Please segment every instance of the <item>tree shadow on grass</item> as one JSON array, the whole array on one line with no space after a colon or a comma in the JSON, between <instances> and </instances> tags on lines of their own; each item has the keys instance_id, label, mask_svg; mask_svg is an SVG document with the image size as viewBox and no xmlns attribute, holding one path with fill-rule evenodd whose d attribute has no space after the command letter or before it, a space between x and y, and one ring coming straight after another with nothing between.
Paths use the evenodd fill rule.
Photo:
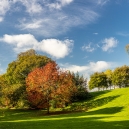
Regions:
<instances>
[{"instance_id":1,"label":"tree shadow on grass","mask_svg":"<svg viewBox=\"0 0 129 129\"><path fill-rule=\"evenodd\" d=\"M82 115L76 115L75 117L71 115L72 116L66 117L65 115L61 117L54 117L41 118L26 120L26 119L19 121L20 120L8 121L0 121L0 129L129 129L129 120L117 121L115 119L112 121L105 121L102 119L108 119L112 118L111 116L95 117L84 115L84 117L82 113Z\"/></svg>"},{"instance_id":2,"label":"tree shadow on grass","mask_svg":"<svg viewBox=\"0 0 129 129\"><path fill-rule=\"evenodd\" d=\"M118 95L116 96L110 96L98 99L95 99L81 103L73 103L71 106L71 110L87 110L98 107L102 106L110 102L120 96Z\"/></svg>"},{"instance_id":3,"label":"tree shadow on grass","mask_svg":"<svg viewBox=\"0 0 129 129\"><path fill-rule=\"evenodd\" d=\"M89 108L94 108L105 105L106 104L110 102L120 96L118 95L116 96L110 96L98 99L92 100L87 102L86 104L88 107Z\"/></svg>"},{"instance_id":4,"label":"tree shadow on grass","mask_svg":"<svg viewBox=\"0 0 129 129\"><path fill-rule=\"evenodd\" d=\"M88 112L84 112L69 114L65 114L53 116L37 116L33 117L38 113L36 111L26 110L12 110L7 112L7 113L11 114L5 118L0 120L0 129L129 129L129 120L126 118L124 119L119 116L114 116L109 114L112 114L120 112L124 108L120 107L111 107L109 108L105 108L94 111ZM112 119L112 121L106 121L109 120ZM42 113L41 110L40 113ZM106 114L107 114L109 115L105 115Z\"/></svg>"},{"instance_id":5,"label":"tree shadow on grass","mask_svg":"<svg viewBox=\"0 0 129 129\"><path fill-rule=\"evenodd\" d=\"M91 92L90 91L91 99L94 98L98 97L98 96L111 92L113 90L107 90L103 91L99 91Z\"/></svg>"},{"instance_id":6,"label":"tree shadow on grass","mask_svg":"<svg viewBox=\"0 0 129 129\"><path fill-rule=\"evenodd\" d=\"M123 107L111 107L107 108L103 108L98 110L92 111L87 112L88 115L92 115L103 114L113 114L118 113L122 111Z\"/></svg>"}]
</instances>

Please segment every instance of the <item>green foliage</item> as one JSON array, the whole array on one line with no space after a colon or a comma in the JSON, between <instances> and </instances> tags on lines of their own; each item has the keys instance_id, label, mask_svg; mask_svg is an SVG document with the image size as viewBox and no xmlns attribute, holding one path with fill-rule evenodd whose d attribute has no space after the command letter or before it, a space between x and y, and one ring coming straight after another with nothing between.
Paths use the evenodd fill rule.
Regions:
<instances>
[{"instance_id":1,"label":"green foliage","mask_svg":"<svg viewBox=\"0 0 129 129\"><path fill-rule=\"evenodd\" d=\"M23 53L23 52L19 54L17 60L12 62L8 65L6 76L7 80L8 80L9 84L17 84L15 83L25 84L25 79L27 76L33 69L44 66L47 63L51 61L51 59L45 56L39 55L37 55L34 51L32 54L32 50L33 49L29 50Z\"/></svg>"},{"instance_id":2,"label":"green foliage","mask_svg":"<svg viewBox=\"0 0 129 129\"><path fill-rule=\"evenodd\" d=\"M125 48L126 51L129 55L129 44L127 44Z\"/></svg>"},{"instance_id":3,"label":"green foliage","mask_svg":"<svg viewBox=\"0 0 129 129\"><path fill-rule=\"evenodd\" d=\"M121 87L125 87L129 86L129 66L125 66L127 65L121 67L117 67L114 71L112 75L112 81L113 85L118 86L121 88Z\"/></svg>"},{"instance_id":4,"label":"green foliage","mask_svg":"<svg viewBox=\"0 0 129 129\"><path fill-rule=\"evenodd\" d=\"M109 69L104 72L105 73L107 77L107 82L108 88L109 86L111 90L112 82L112 72L113 74L112 70Z\"/></svg>"},{"instance_id":5,"label":"green foliage","mask_svg":"<svg viewBox=\"0 0 129 129\"><path fill-rule=\"evenodd\" d=\"M102 72L100 73L97 72L95 73L90 76L89 87L90 90L96 88L98 88L99 91L100 88L104 88L103 89L108 87L107 82L107 78L106 74Z\"/></svg>"},{"instance_id":6,"label":"green foliage","mask_svg":"<svg viewBox=\"0 0 129 129\"><path fill-rule=\"evenodd\" d=\"M78 72L76 74L72 73L75 84L75 85L77 88L77 92L72 98L72 100L73 102L78 101L86 100L89 96L89 94L87 90L87 79L86 79L82 76L80 76Z\"/></svg>"},{"instance_id":7,"label":"green foliage","mask_svg":"<svg viewBox=\"0 0 129 129\"><path fill-rule=\"evenodd\" d=\"M26 99L27 101L26 94L26 89L25 80L27 76L33 69L38 68L43 66L47 63L51 61L51 59L45 56L40 55L36 54L35 50L31 49L29 50L25 52L20 53L15 61L11 62L8 66L7 71L5 74L5 78L7 87L6 87L4 92L5 92L7 88L7 92L8 90L4 99L6 98L10 99L8 100L9 102L7 103L10 103L10 106L15 106L19 105L18 103L24 103L24 101L26 106ZM21 104L23 105L25 104Z\"/></svg>"}]
</instances>

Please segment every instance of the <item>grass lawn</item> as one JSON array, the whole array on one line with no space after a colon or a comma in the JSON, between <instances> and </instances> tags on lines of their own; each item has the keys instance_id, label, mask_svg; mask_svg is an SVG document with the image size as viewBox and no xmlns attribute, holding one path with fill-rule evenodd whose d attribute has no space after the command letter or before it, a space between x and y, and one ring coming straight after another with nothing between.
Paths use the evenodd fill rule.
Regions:
<instances>
[{"instance_id":1,"label":"grass lawn","mask_svg":"<svg viewBox=\"0 0 129 129\"><path fill-rule=\"evenodd\" d=\"M90 101L81 103L83 107L84 106L91 107L91 106L95 107L87 111L79 112L68 113L66 114L45 115L45 111L27 110L14 110L16 109L9 110L1 109L0 112L0 129L129 129L129 88L124 88L122 89L118 89L110 91L98 92L92 94L97 97L91 99Z\"/></svg>"}]
</instances>

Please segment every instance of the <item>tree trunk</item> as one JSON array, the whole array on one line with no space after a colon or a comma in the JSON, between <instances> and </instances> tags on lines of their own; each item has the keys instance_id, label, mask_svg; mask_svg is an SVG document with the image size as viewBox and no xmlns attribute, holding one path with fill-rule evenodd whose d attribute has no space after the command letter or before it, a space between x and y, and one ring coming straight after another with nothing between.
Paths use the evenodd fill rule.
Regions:
<instances>
[{"instance_id":1,"label":"tree trunk","mask_svg":"<svg viewBox=\"0 0 129 129\"><path fill-rule=\"evenodd\" d=\"M49 104L47 107L47 114L49 114Z\"/></svg>"},{"instance_id":2,"label":"tree trunk","mask_svg":"<svg viewBox=\"0 0 129 129\"><path fill-rule=\"evenodd\" d=\"M47 98L47 114L49 114L49 98Z\"/></svg>"}]
</instances>

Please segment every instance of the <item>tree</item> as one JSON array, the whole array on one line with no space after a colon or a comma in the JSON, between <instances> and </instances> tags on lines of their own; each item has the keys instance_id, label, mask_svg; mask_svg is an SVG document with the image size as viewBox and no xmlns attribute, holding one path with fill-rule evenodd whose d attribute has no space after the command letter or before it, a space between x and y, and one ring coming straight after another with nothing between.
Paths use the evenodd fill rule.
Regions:
<instances>
[{"instance_id":1,"label":"tree","mask_svg":"<svg viewBox=\"0 0 129 129\"><path fill-rule=\"evenodd\" d=\"M18 55L17 59L9 64L7 70L6 74L5 72L5 77L7 81L8 88L11 93L11 95L9 92L9 98L11 102L12 104L13 102L12 106L16 106L19 101L21 101L21 103L22 103L26 102L26 84L25 80L28 75L32 70L33 72L33 69L44 66L45 65L49 62L51 61L51 59L45 56L40 55L36 54L35 50L31 49L25 52L23 52L19 54ZM11 90L13 91L10 91Z\"/></svg>"},{"instance_id":2,"label":"tree","mask_svg":"<svg viewBox=\"0 0 129 129\"><path fill-rule=\"evenodd\" d=\"M112 78L112 82L115 86L119 86L119 88L124 87L125 87L129 86L129 66L123 65L125 66L119 67L118 67L113 71Z\"/></svg>"},{"instance_id":3,"label":"tree","mask_svg":"<svg viewBox=\"0 0 129 129\"><path fill-rule=\"evenodd\" d=\"M87 79L84 78L83 75L81 77L78 72L76 74L72 73L75 84L75 85L77 88L77 93L73 96L72 100L73 99L72 101L79 101L87 99L89 96L87 88Z\"/></svg>"},{"instance_id":4,"label":"tree","mask_svg":"<svg viewBox=\"0 0 129 129\"><path fill-rule=\"evenodd\" d=\"M129 54L129 44L127 44L125 48L127 53Z\"/></svg>"},{"instance_id":5,"label":"tree","mask_svg":"<svg viewBox=\"0 0 129 129\"><path fill-rule=\"evenodd\" d=\"M89 87L90 91L91 90L95 88L99 88L97 89L100 90L100 88L104 88L103 89L108 87L107 82L107 76L103 73L105 72L98 73L100 72L96 72L90 76Z\"/></svg>"},{"instance_id":6,"label":"tree","mask_svg":"<svg viewBox=\"0 0 129 129\"><path fill-rule=\"evenodd\" d=\"M51 101L53 101L57 104L55 105L62 106L66 103L69 103L70 101L70 99L73 93L76 92L76 88L74 84L72 75L69 72L65 71L61 71L56 63L52 61L52 62L47 63L44 67L40 68L37 68L30 73L29 73L27 78L26 79L26 87L28 98L29 101L32 107L37 108L47 108L47 112L49 113L49 109Z\"/></svg>"},{"instance_id":7,"label":"tree","mask_svg":"<svg viewBox=\"0 0 129 129\"><path fill-rule=\"evenodd\" d=\"M108 88L109 86L111 90L112 84L112 70L108 69L104 72L106 74L107 78L107 82Z\"/></svg>"},{"instance_id":8,"label":"tree","mask_svg":"<svg viewBox=\"0 0 129 129\"><path fill-rule=\"evenodd\" d=\"M28 73L30 73L33 69L44 66L45 65L50 61L51 61L51 59L45 56L40 55L36 54L36 52L32 49L29 50L25 52L20 53L17 58L16 61L11 62L8 66L6 74L7 79L10 85L11 84L17 84L15 83L25 84L25 78L27 77Z\"/></svg>"},{"instance_id":9,"label":"tree","mask_svg":"<svg viewBox=\"0 0 129 129\"><path fill-rule=\"evenodd\" d=\"M10 102L10 99L8 97L8 91L9 91L6 79L5 80L5 75L3 74L4 75L0 75L0 105L1 107L8 106L9 106Z\"/></svg>"}]
</instances>

